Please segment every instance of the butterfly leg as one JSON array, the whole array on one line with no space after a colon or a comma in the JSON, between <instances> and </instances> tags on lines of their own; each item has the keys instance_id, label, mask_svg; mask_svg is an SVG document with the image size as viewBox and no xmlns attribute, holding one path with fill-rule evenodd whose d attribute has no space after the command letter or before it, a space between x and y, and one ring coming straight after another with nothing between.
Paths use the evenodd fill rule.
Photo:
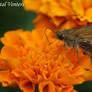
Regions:
<instances>
[{"instance_id":1,"label":"butterfly leg","mask_svg":"<svg viewBox=\"0 0 92 92\"><path fill-rule=\"evenodd\" d=\"M79 51L79 46L78 39L76 39L74 43L74 46L73 46L77 53L77 57L78 59L77 60L79 64L80 60Z\"/></svg>"},{"instance_id":2,"label":"butterfly leg","mask_svg":"<svg viewBox=\"0 0 92 92\"><path fill-rule=\"evenodd\" d=\"M66 42L65 41L63 46L65 46L65 54L68 61L68 63L70 66L71 62L68 56L68 46Z\"/></svg>"},{"instance_id":3,"label":"butterfly leg","mask_svg":"<svg viewBox=\"0 0 92 92\"><path fill-rule=\"evenodd\" d=\"M78 60L79 63L80 61L79 50L79 45L77 45L76 48Z\"/></svg>"}]
</instances>

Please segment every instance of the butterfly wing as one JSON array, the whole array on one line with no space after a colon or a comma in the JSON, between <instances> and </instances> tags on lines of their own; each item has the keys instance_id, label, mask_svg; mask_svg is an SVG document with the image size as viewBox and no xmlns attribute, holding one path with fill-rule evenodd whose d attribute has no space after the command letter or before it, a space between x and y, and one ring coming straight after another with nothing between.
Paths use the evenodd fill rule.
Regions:
<instances>
[{"instance_id":1,"label":"butterfly wing","mask_svg":"<svg viewBox=\"0 0 92 92\"><path fill-rule=\"evenodd\" d=\"M88 43L92 44L92 24L84 27L82 27L78 28L71 31L71 34L79 37L83 39L84 42L90 42Z\"/></svg>"},{"instance_id":2,"label":"butterfly wing","mask_svg":"<svg viewBox=\"0 0 92 92\"><path fill-rule=\"evenodd\" d=\"M71 34L76 36L79 37L79 46L85 50L85 53L86 51L88 55L89 54L92 58L92 24L84 27L78 28L76 30L72 30L71 33Z\"/></svg>"}]
</instances>

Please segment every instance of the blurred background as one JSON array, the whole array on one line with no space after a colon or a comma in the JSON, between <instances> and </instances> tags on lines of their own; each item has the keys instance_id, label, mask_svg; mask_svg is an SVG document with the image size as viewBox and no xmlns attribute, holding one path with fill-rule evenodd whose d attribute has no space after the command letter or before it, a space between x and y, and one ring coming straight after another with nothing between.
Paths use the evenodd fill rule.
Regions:
<instances>
[{"instance_id":1,"label":"blurred background","mask_svg":"<svg viewBox=\"0 0 92 92\"><path fill-rule=\"evenodd\" d=\"M12 30L21 29L21 28L25 30L31 30L35 27L34 26L32 22L32 21L36 16L36 14L32 12L25 11L23 7L21 6L19 7L9 6L8 5L4 7L0 6L0 35L2 36L3 33L7 31ZM5 1L10 2L15 2L22 3L22 0L0 0L0 3L7 2Z\"/></svg>"},{"instance_id":2,"label":"blurred background","mask_svg":"<svg viewBox=\"0 0 92 92\"><path fill-rule=\"evenodd\" d=\"M18 29L30 30L30 31L34 28L34 24L32 22L33 19L35 19L36 15L35 13L26 11L24 9L21 5L21 7L16 7L12 6L14 7L8 6L4 7L0 6L0 37L4 35L5 32ZM92 82L85 82L87 83L84 83L81 85L74 86L76 87L74 88L78 90L78 92L92 92ZM5 87L4 89L0 83L0 92L23 92L18 88ZM20 0L0 0L0 3L7 2L5 1L10 2L15 2L22 3L22 1ZM0 47L1 49L2 45L0 42Z\"/></svg>"}]
</instances>

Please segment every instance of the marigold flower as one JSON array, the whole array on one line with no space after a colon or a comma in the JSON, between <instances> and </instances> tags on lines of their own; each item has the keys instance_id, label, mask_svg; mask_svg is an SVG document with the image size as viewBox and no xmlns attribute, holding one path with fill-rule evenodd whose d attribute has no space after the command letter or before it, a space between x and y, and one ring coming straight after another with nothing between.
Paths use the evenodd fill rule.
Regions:
<instances>
[{"instance_id":1,"label":"marigold flower","mask_svg":"<svg viewBox=\"0 0 92 92\"><path fill-rule=\"evenodd\" d=\"M56 26L60 25L62 23L63 19L66 19L69 20L67 19L72 20L74 21L73 25L76 21L79 21L79 24L83 25L84 22L89 23L87 22L91 22L92 24L92 13L91 15L92 9L92 0L84 0L86 1L82 0L35 0L37 1L31 0L23 0L24 4L25 4L24 7L26 10L30 10L35 11L39 16L39 12L40 14L44 14L50 17Z\"/></svg>"},{"instance_id":2,"label":"marigold flower","mask_svg":"<svg viewBox=\"0 0 92 92\"><path fill-rule=\"evenodd\" d=\"M4 45L1 50L0 57L0 70L1 68L0 75L0 81L3 85L4 86L19 86L21 90L22 90L25 92L34 92L35 88L35 85L38 84L40 92L77 92L73 89L73 85L80 84L86 81L91 80L92 80L92 74L91 70L92 70L90 57L88 55L84 55L82 50L80 48L80 64L78 64L77 55L76 51L71 48L68 48L68 57L67 57L65 49L66 48L62 46L63 42L56 39L55 34L52 30L55 28L53 24L50 23L47 19L43 21L44 17L42 20L42 21L37 24L36 25L36 30L35 28L32 32L30 31L24 31L20 29L15 31L10 31L5 33L4 37L1 38L1 40ZM46 36L47 34L48 39L48 40L47 40ZM50 45L48 41L49 40L51 44ZM39 27L38 24L42 26ZM45 30L46 34L44 33ZM40 24L44 23L43 24L43 25ZM46 25L47 23L47 27Z\"/></svg>"},{"instance_id":3,"label":"marigold flower","mask_svg":"<svg viewBox=\"0 0 92 92\"><path fill-rule=\"evenodd\" d=\"M69 29L81 26L87 25L87 24L92 22L92 17L91 13L92 9L92 0L40 0L23 0L25 9L35 11L38 15L34 21L35 27L36 28L31 31L23 31L22 29L6 32L2 38L0 39L4 46L2 48L0 54L0 81L4 87L9 86L14 86L12 87L18 86L24 92L34 92L35 90L36 85L38 85L39 92L78 92L72 87L75 85L82 84L83 82L92 80L92 64L89 56L83 53L83 49L79 48L79 53L80 63L78 60L77 52L72 48L67 48L68 52L66 55L66 47L62 45L64 42L57 39L55 35L55 32L59 29L63 30L64 29ZM79 5L78 7L76 6Z\"/></svg>"}]
</instances>

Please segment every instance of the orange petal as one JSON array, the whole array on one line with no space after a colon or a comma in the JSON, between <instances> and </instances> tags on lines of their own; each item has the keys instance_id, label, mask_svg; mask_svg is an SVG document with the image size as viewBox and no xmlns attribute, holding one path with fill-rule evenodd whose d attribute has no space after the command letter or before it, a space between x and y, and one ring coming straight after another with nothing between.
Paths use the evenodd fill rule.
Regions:
<instances>
[{"instance_id":1,"label":"orange petal","mask_svg":"<svg viewBox=\"0 0 92 92\"><path fill-rule=\"evenodd\" d=\"M21 79L19 83L19 85L20 89L24 91L25 92L34 92L35 90L35 84L32 83L26 79Z\"/></svg>"},{"instance_id":2,"label":"orange petal","mask_svg":"<svg viewBox=\"0 0 92 92\"><path fill-rule=\"evenodd\" d=\"M39 91L42 92L55 92L55 88L54 84L50 81L44 81L40 83L39 84Z\"/></svg>"},{"instance_id":3,"label":"orange petal","mask_svg":"<svg viewBox=\"0 0 92 92\"><path fill-rule=\"evenodd\" d=\"M17 58L18 57L18 53L16 48L15 47L5 46L4 46L1 51L1 55L5 58Z\"/></svg>"}]
</instances>

